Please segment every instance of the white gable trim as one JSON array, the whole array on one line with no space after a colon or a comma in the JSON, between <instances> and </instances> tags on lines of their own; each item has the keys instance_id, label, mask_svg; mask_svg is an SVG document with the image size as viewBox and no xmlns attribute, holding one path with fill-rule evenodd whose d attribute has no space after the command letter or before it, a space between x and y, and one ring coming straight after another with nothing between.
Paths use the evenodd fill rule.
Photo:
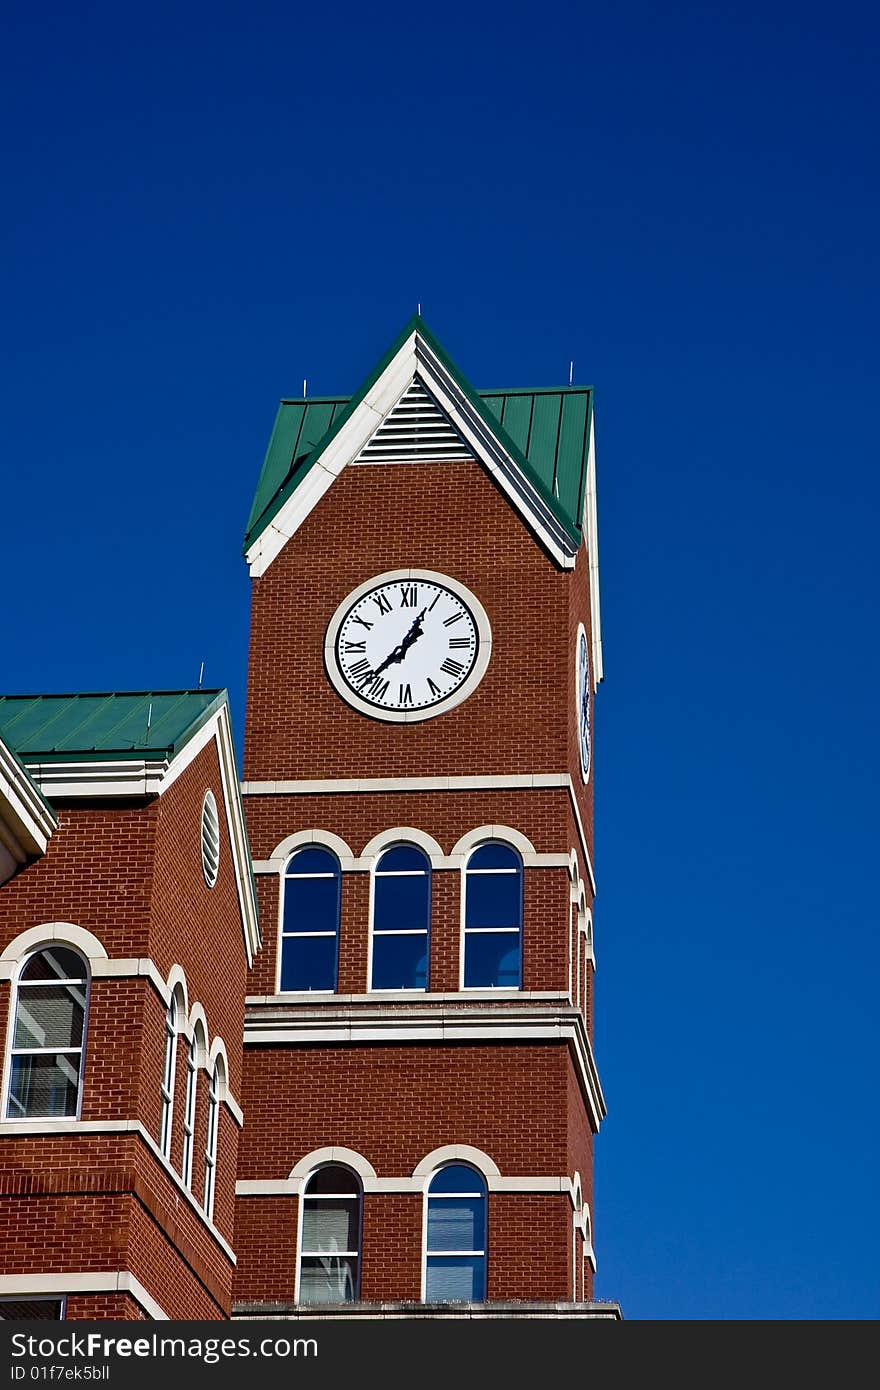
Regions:
<instances>
[{"instance_id":1,"label":"white gable trim","mask_svg":"<svg viewBox=\"0 0 880 1390\"><path fill-rule=\"evenodd\" d=\"M599 589L598 532L594 419L591 412L586 484L582 528L586 540L590 579L592 668L593 692L604 677L603 665Z\"/></svg>"},{"instance_id":2,"label":"white gable trim","mask_svg":"<svg viewBox=\"0 0 880 1390\"><path fill-rule=\"evenodd\" d=\"M57 827L57 820L38 794L31 779L0 738L0 882L11 876L17 867L44 853L53 832Z\"/></svg>"},{"instance_id":3,"label":"white gable trim","mask_svg":"<svg viewBox=\"0 0 880 1390\"><path fill-rule=\"evenodd\" d=\"M563 568L574 568L577 548L563 526L425 340L414 330L288 499L245 554L252 578L262 576L345 467L355 460L418 375L441 406L476 457L484 464L551 556Z\"/></svg>"}]
</instances>

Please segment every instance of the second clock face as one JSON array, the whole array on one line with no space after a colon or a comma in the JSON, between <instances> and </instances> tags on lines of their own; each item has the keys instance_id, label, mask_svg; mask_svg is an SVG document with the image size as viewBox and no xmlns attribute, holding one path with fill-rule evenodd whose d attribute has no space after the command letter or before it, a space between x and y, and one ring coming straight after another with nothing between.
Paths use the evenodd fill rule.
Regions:
<instances>
[{"instance_id":1,"label":"second clock face","mask_svg":"<svg viewBox=\"0 0 880 1390\"><path fill-rule=\"evenodd\" d=\"M489 656L482 649L481 628L488 629L480 604L459 585L440 576L426 578L424 572L404 571L398 577L380 576L348 597L331 621L325 652L328 670L337 689L352 704L381 718L427 718L460 700L476 682Z\"/></svg>"}]
</instances>

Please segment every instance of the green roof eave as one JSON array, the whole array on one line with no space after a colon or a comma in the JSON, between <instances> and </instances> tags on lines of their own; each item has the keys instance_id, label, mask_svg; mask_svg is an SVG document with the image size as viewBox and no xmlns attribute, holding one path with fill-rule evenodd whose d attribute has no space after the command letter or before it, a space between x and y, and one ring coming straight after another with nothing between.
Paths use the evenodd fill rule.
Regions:
<instances>
[{"instance_id":1,"label":"green roof eave","mask_svg":"<svg viewBox=\"0 0 880 1390\"><path fill-rule=\"evenodd\" d=\"M474 389L419 315L414 315L358 390L340 410L334 410L331 426L302 459L278 491L268 500L262 486L269 481L285 404L295 403L282 401L279 407L248 524L243 547L245 554L278 513L320 456L339 432L412 334L416 332L432 350L484 422L518 466L544 503L560 523L575 545L580 546L582 531L584 476L580 484L580 503L576 518L572 518L481 397L496 395L529 395L587 393L590 413L592 409L592 389L580 387L556 388L479 393ZM344 397L317 397L307 404L341 406Z\"/></svg>"},{"instance_id":2,"label":"green roof eave","mask_svg":"<svg viewBox=\"0 0 880 1390\"><path fill-rule=\"evenodd\" d=\"M189 691L111 692L80 694L0 696L0 723L5 741L25 767L48 761L74 764L123 761L170 762L229 700L226 689ZM134 720L140 720L144 726L144 736L117 738L118 729ZM151 705L156 707L156 725L149 738L146 727ZM158 728L166 719L173 723L166 736L158 737ZM76 717L86 702L90 702L80 723Z\"/></svg>"}]
</instances>

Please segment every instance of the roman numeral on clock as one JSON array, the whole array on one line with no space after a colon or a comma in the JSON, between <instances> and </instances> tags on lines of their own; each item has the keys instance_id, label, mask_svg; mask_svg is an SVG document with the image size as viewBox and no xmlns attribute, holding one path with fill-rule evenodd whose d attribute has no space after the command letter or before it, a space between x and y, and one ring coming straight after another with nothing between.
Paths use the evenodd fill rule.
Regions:
<instances>
[{"instance_id":1,"label":"roman numeral on clock","mask_svg":"<svg viewBox=\"0 0 880 1390\"><path fill-rule=\"evenodd\" d=\"M389 687L390 681L377 676L372 676L371 672L370 675L364 678L365 683L362 687L362 692L378 700L383 698Z\"/></svg>"},{"instance_id":2,"label":"roman numeral on clock","mask_svg":"<svg viewBox=\"0 0 880 1390\"><path fill-rule=\"evenodd\" d=\"M448 657L441 665L440 670L449 675L454 677L458 677L464 669L464 664L454 660Z\"/></svg>"},{"instance_id":3,"label":"roman numeral on clock","mask_svg":"<svg viewBox=\"0 0 880 1390\"><path fill-rule=\"evenodd\" d=\"M365 640L357 641L346 640L345 645L345 653L365 653Z\"/></svg>"},{"instance_id":4,"label":"roman numeral on clock","mask_svg":"<svg viewBox=\"0 0 880 1390\"><path fill-rule=\"evenodd\" d=\"M368 630L372 630L373 624L359 616L353 616L352 621L361 625Z\"/></svg>"},{"instance_id":5,"label":"roman numeral on clock","mask_svg":"<svg viewBox=\"0 0 880 1390\"><path fill-rule=\"evenodd\" d=\"M381 591L372 600L378 607L380 614L384 614L391 611L391 604L389 600Z\"/></svg>"},{"instance_id":6,"label":"roman numeral on clock","mask_svg":"<svg viewBox=\"0 0 880 1390\"><path fill-rule=\"evenodd\" d=\"M451 638L449 641L449 649L460 648L469 648L471 645L471 638Z\"/></svg>"},{"instance_id":7,"label":"roman numeral on clock","mask_svg":"<svg viewBox=\"0 0 880 1390\"><path fill-rule=\"evenodd\" d=\"M413 700L410 683L405 685L401 684L399 688L398 704L402 706L405 705L413 705Z\"/></svg>"},{"instance_id":8,"label":"roman numeral on clock","mask_svg":"<svg viewBox=\"0 0 880 1390\"><path fill-rule=\"evenodd\" d=\"M463 615L461 612L457 612L443 621L443 625L447 627L451 626L462 619Z\"/></svg>"},{"instance_id":9,"label":"roman numeral on clock","mask_svg":"<svg viewBox=\"0 0 880 1390\"><path fill-rule=\"evenodd\" d=\"M368 660L364 658L352 664L349 668L349 674L356 678L362 677L372 671Z\"/></svg>"},{"instance_id":10,"label":"roman numeral on clock","mask_svg":"<svg viewBox=\"0 0 880 1390\"><path fill-rule=\"evenodd\" d=\"M439 696L441 693L440 687L436 685L430 677L428 677L427 681L431 694L435 697Z\"/></svg>"},{"instance_id":11,"label":"roman numeral on clock","mask_svg":"<svg viewBox=\"0 0 880 1390\"><path fill-rule=\"evenodd\" d=\"M401 608L417 606L418 598L418 587L414 585L410 586L401 586Z\"/></svg>"}]
</instances>

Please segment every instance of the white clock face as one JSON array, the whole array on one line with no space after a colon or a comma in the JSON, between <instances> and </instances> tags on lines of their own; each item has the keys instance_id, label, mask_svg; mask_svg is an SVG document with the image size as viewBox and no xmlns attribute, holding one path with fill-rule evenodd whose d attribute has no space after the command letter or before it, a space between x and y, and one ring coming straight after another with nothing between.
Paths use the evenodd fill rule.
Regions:
<instances>
[{"instance_id":1,"label":"white clock face","mask_svg":"<svg viewBox=\"0 0 880 1390\"><path fill-rule=\"evenodd\" d=\"M585 783L589 779L591 756L590 702L590 682L589 659L585 632L581 630L578 641L577 652L577 706L578 732L582 773Z\"/></svg>"},{"instance_id":2,"label":"white clock face","mask_svg":"<svg viewBox=\"0 0 880 1390\"><path fill-rule=\"evenodd\" d=\"M431 572L410 570L379 576L361 586L343 602L329 625L325 645L325 659L332 682L348 702L377 718L398 721L427 719L461 702L476 685L487 665L491 638L485 613L476 598L452 579Z\"/></svg>"}]
</instances>

